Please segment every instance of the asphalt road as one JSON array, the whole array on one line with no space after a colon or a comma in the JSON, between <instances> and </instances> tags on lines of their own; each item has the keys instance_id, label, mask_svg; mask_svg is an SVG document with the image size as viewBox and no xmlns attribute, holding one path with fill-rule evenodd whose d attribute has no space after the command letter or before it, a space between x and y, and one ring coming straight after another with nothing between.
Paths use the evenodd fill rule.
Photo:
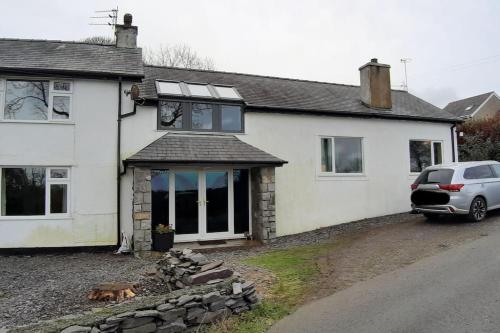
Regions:
<instances>
[{"instance_id":1,"label":"asphalt road","mask_svg":"<svg viewBox=\"0 0 500 333\"><path fill-rule=\"evenodd\" d=\"M500 332L500 227L495 224L480 239L452 248L437 255L429 257L403 268L354 285L333 295L303 306L290 316L286 317L271 328L270 332L290 333L299 332L315 333L320 332L362 333L393 332L433 332Z\"/></svg>"}]
</instances>

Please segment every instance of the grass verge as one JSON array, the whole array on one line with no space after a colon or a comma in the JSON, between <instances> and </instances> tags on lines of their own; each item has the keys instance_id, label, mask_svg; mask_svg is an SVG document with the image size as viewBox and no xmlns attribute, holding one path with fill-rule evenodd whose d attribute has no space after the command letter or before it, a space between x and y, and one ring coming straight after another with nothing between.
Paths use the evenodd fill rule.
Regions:
<instances>
[{"instance_id":1,"label":"grass verge","mask_svg":"<svg viewBox=\"0 0 500 333\"><path fill-rule=\"evenodd\" d=\"M326 243L324 244L319 244L296 247L288 249L272 251L249 258L244 261L247 264L268 269L276 275L277 281L271 292L271 295L260 304L255 310L248 312L236 317L230 317L225 320L215 324L209 329L208 333L258 333L265 332L271 325L291 312L295 307L301 303L311 286L309 282L320 272L316 261L317 257L331 249L332 243Z\"/></svg>"}]
</instances>

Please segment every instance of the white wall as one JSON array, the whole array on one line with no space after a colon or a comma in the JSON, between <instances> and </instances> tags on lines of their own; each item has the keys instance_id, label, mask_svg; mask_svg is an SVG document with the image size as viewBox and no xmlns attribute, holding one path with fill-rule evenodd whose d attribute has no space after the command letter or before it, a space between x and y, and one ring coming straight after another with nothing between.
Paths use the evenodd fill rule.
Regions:
<instances>
[{"instance_id":1,"label":"white wall","mask_svg":"<svg viewBox=\"0 0 500 333\"><path fill-rule=\"evenodd\" d=\"M0 217L0 248L84 246L115 245L117 236L116 227L116 140L118 97L118 83L109 80L74 80L72 107L73 122L69 124L45 123L20 123L0 121L0 166L71 166L71 184L70 217L57 219L45 217ZM124 108L130 107L124 95Z\"/></svg>"},{"instance_id":2,"label":"white wall","mask_svg":"<svg viewBox=\"0 0 500 333\"><path fill-rule=\"evenodd\" d=\"M365 218L410 211L410 185L417 176L410 173L409 139L443 140L444 162L452 162L451 124L410 121L282 114L248 112L245 117L246 134L238 137L244 141L288 161L288 164L276 169L276 214L278 235L286 235ZM326 136L346 136L363 137L365 175L358 177L333 176L323 177L318 176L320 159L319 142L319 135Z\"/></svg>"}]
</instances>

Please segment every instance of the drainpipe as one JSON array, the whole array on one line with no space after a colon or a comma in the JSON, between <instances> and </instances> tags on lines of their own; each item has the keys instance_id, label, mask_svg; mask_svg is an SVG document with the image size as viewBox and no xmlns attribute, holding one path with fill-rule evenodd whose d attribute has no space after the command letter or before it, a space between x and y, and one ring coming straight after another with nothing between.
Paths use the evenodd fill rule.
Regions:
<instances>
[{"instance_id":1,"label":"drainpipe","mask_svg":"<svg viewBox=\"0 0 500 333\"><path fill-rule=\"evenodd\" d=\"M451 134L452 152L452 162L456 162L456 156L455 152L456 152L455 132L457 125L455 122L451 127L450 130L451 130Z\"/></svg>"},{"instance_id":2,"label":"drainpipe","mask_svg":"<svg viewBox=\"0 0 500 333\"><path fill-rule=\"evenodd\" d=\"M118 88L118 98L117 131L117 191L117 242L116 246L120 246L121 240L121 179L121 131L122 97L122 77L119 77Z\"/></svg>"}]
</instances>

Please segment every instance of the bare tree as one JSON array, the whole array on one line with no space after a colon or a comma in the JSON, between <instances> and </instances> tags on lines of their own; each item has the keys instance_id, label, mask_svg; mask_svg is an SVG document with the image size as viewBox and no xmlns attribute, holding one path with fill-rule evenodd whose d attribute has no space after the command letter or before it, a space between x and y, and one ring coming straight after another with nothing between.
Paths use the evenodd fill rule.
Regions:
<instances>
[{"instance_id":1,"label":"bare tree","mask_svg":"<svg viewBox=\"0 0 500 333\"><path fill-rule=\"evenodd\" d=\"M115 44L115 42L114 38L105 36L91 36L93 37L88 37L81 40L83 42L91 44L113 45Z\"/></svg>"},{"instance_id":2,"label":"bare tree","mask_svg":"<svg viewBox=\"0 0 500 333\"><path fill-rule=\"evenodd\" d=\"M211 58L199 56L192 48L184 44L169 46L161 45L156 49L145 48L143 54L143 60L145 64L150 65L187 68L195 69L214 70L215 66L213 61Z\"/></svg>"}]
</instances>

